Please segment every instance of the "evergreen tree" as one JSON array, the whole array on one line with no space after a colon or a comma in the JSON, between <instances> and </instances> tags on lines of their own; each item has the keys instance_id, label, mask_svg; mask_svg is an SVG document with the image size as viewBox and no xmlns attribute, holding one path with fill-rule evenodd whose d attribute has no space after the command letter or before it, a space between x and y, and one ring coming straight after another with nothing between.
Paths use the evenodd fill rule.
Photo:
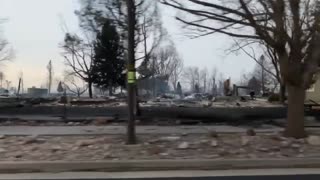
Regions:
<instances>
[{"instance_id":1,"label":"evergreen tree","mask_svg":"<svg viewBox=\"0 0 320 180\"><path fill-rule=\"evenodd\" d=\"M60 81L58 85L57 90L60 94L61 93L65 90L64 89L62 86L62 82Z\"/></svg>"},{"instance_id":2,"label":"evergreen tree","mask_svg":"<svg viewBox=\"0 0 320 180\"><path fill-rule=\"evenodd\" d=\"M124 72L125 68L124 51L120 41L120 37L117 32L116 27L110 22L112 21L107 20L104 25L101 32L100 31L97 35L95 48L94 49L95 53L93 69L95 79L94 82L99 87L109 89L109 94L111 95L115 87L124 86L125 84L125 74Z\"/></svg>"},{"instance_id":3,"label":"evergreen tree","mask_svg":"<svg viewBox=\"0 0 320 180\"><path fill-rule=\"evenodd\" d=\"M261 82L259 82L259 80L257 78L253 77L249 80L248 85L248 86L251 92L252 90L256 95L260 95L261 93Z\"/></svg>"}]
</instances>

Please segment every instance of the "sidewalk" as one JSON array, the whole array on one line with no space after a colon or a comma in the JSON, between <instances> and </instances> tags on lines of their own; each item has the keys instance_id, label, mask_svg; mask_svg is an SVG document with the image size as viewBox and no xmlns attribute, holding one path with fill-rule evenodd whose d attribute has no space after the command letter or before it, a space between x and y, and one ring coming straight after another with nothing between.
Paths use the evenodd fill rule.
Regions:
<instances>
[{"instance_id":1,"label":"sidewalk","mask_svg":"<svg viewBox=\"0 0 320 180\"><path fill-rule=\"evenodd\" d=\"M125 134L126 132L126 126L0 126L0 135L108 135L108 134L112 135ZM218 133L245 133L248 128L244 127L240 127L221 125L215 126L137 126L136 129L137 134L202 134L207 133L211 131L215 131ZM273 126L269 126L266 128L258 128L254 130L258 133L274 133L279 132L283 129L278 127ZM307 130L314 132L317 128L309 128Z\"/></svg>"}]
</instances>

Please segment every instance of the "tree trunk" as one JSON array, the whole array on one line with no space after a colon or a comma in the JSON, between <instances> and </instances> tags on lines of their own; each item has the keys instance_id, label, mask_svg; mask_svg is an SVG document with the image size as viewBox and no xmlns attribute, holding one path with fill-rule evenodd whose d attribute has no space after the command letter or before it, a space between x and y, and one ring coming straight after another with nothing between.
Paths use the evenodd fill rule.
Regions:
<instances>
[{"instance_id":1,"label":"tree trunk","mask_svg":"<svg viewBox=\"0 0 320 180\"><path fill-rule=\"evenodd\" d=\"M285 102L286 98L286 85L283 83L281 83L280 86L280 102L283 103Z\"/></svg>"},{"instance_id":2,"label":"tree trunk","mask_svg":"<svg viewBox=\"0 0 320 180\"><path fill-rule=\"evenodd\" d=\"M113 91L112 87L109 87L109 96L112 96L113 95Z\"/></svg>"},{"instance_id":3,"label":"tree trunk","mask_svg":"<svg viewBox=\"0 0 320 180\"><path fill-rule=\"evenodd\" d=\"M288 90L288 105L287 120L287 124L284 135L288 137L301 138L302 138L306 137L306 133L304 129L304 109L305 91L304 89L300 87L296 87L289 85L287 86Z\"/></svg>"},{"instance_id":4,"label":"tree trunk","mask_svg":"<svg viewBox=\"0 0 320 180\"><path fill-rule=\"evenodd\" d=\"M112 96L113 94L113 89L112 84L113 83L109 82L109 96Z\"/></svg>"},{"instance_id":5,"label":"tree trunk","mask_svg":"<svg viewBox=\"0 0 320 180\"><path fill-rule=\"evenodd\" d=\"M157 96L156 87L156 80L154 75L153 74L152 83L153 97L154 98L158 97Z\"/></svg>"},{"instance_id":6,"label":"tree trunk","mask_svg":"<svg viewBox=\"0 0 320 180\"><path fill-rule=\"evenodd\" d=\"M136 80L135 75L136 71L135 66L135 32L136 18L135 20L136 15L135 2L134 0L126 0L127 10L127 18L128 28L127 40L128 48L127 46L128 60L127 64L128 76L127 74L128 82L127 86L128 92L128 114L127 135L127 144L136 144L135 119L135 115L134 110L135 103L134 99L136 95L135 93L136 87ZM130 82L129 80L130 77Z\"/></svg>"},{"instance_id":7,"label":"tree trunk","mask_svg":"<svg viewBox=\"0 0 320 180\"><path fill-rule=\"evenodd\" d=\"M173 83L173 87L174 93L177 93L177 85L176 84L178 83Z\"/></svg>"},{"instance_id":8,"label":"tree trunk","mask_svg":"<svg viewBox=\"0 0 320 180\"><path fill-rule=\"evenodd\" d=\"M135 91L135 115L137 116L141 116L141 110L139 104L139 96L138 89L136 86Z\"/></svg>"},{"instance_id":9,"label":"tree trunk","mask_svg":"<svg viewBox=\"0 0 320 180\"><path fill-rule=\"evenodd\" d=\"M91 98L93 98L92 87L92 82L88 82L88 86L89 96Z\"/></svg>"}]
</instances>

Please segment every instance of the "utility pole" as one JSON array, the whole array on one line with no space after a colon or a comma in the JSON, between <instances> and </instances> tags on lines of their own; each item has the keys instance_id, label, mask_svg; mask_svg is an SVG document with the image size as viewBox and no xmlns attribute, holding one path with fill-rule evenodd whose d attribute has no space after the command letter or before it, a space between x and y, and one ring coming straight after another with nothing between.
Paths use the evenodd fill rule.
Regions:
<instances>
[{"instance_id":1,"label":"utility pole","mask_svg":"<svg viewBox=\"0 0 320 180\"><path fill-rule=\"evenodd\" d=\"M53 76L52 78L53 73L52 62L52 61L50 60L47 66L48 74L48 93L50 96L51 91L52 81Z\"/></svg>"},{"instance_id":2,"label":"utility pole","mask_svg":"<svg viewBox=\"0 0 320 180\"><path fill-rule=\"evenodd\" d=\"M20 76L19 80L17 93L18 97L20 95L20 91L22 79Z\"/></svg>"},{"instance_id":3,"label":"utility pole","mask_svg":"<svg viewBox=\"0 0 320 180\"><path fill-rule=\"evenodd\" d=\"M127 56L127 80L128 102L128 115L127 136L127 144L135 144L136 142L135 125L135 115L134 111L135 107L135 98L136 94L135 93L136 79L135 58L135 17L136 19L135 10L135 0L126 0L127 10L127 21L128 25L127 42L128 55Z\"/></svg>"},{"instance_id":4,"label":"utility pole","mask_svg":"<svg viewBox=\"0 0 320 180\"><path fill-rule=\"evenodd\" d=\"M23 72L21 71L20 73L21 85L20 89L22 90L20 90L21 94L24 94L24 87L23 76Z\"/></svg>"}]
</instances>

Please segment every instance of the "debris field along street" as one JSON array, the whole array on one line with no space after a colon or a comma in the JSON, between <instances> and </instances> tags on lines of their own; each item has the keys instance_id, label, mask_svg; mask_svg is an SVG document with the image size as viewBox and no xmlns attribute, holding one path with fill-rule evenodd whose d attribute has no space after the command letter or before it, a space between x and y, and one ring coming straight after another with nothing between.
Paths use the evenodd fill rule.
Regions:
<instances>
[{"instance_id":1,"label":"debris field along street","mask_svg":"<svg viewBox=\"0 0 320 180\"><path fill-rule=\"evenodd\" d=\"M0 136L0 161L92 161L96 161L111 160L115 161L122 160L144 160L167 159L233 159L282 158L320 158L320 136L310 136L305 139L298 139L285 138L277 134L259 134L257 135L249 133L220 134L213 132L201 135L187 134L178 135L172 134L138 135L139 143L136 145L125 145L125 135L76 136Z\"/></svg>"},{"instance_id":2,"label":"debris field along street","mask_svg":"<svg viewBox=\"0 0 320 180\"><path fill-rule=\"evenodd\" d=\"M197 126L180 126L185 119L176 117L168 118L154 117L149 121L137 119L138 145L125 145L125 121L116 116L71 117L70 114L80 112L72 108L89 109L93 107L102 108L113 106L123 106L124 102L113 100L108 104L104 101L94 102L77 100L75 105L69 105L68 113L69 117L64 117L41 115L37 116L31 113L28 117L22 113L31 108L25 107L17 110L23 114L8 116L2 115L0 123L0 161L96 161L143 160L170 159L247 159L272 158L276 159L297 158L320 158L320 136L314 134L305 139L298 139L285 138L279 133L283 129L270 123L271 119L250 122L235 126L228 126L229 121L209 123L198 122ZM271 103L261 99L241 101L237 98L229 97L227 98L218 98L211 101L203 100L187 100L161 99L139 103L142 108L156 107L163 113L163 107L177 110L180 114L186 111L201 109L200 118L204 114L211 112L208 117L216 121L217 118L211 118L211 114L221 113L221 115L230 114L236 117L241 110L237 104L246 109L243 115L257 111L256 107L264 110L259 113L264 117L267 112L274 111L274 113L282 112L282 105ZM46 104L32 105L37 110L41 108L49 112L50 108L58 108L57 104L51 102ZM279 106L281 111L275 111ZM231 108L235 113L230 113ZM152 113L145 110L145 113Z\"/></svg>"}]
</instances>

